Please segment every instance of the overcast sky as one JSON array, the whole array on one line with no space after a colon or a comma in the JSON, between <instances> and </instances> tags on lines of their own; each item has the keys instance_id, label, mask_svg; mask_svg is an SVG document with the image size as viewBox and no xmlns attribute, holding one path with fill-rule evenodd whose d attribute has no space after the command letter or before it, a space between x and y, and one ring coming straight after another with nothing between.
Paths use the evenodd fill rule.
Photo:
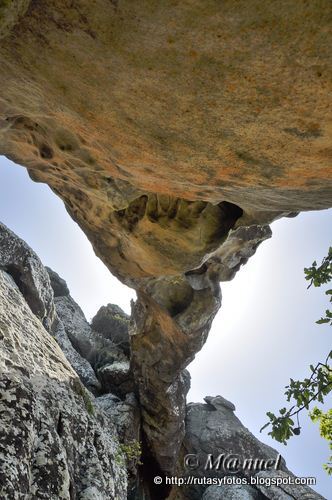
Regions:
<instances>
[{"instance_id":1,"label":"overcast sky","mask_svg":"<svg viewBox=\"0 0 332 500\"><path fill-rule=\"evenodd\" d=\"M319 437L318 427L302 417L301 421L302 431L301 436L293 438L286 447L272 440L266 434L259 434L259 428L266 422L265 411L276 411L284 405L283 388L291 378L302 378L308 375L308 366L324 359L331 346L329 326L315 324L325 310L328 302L321 289L308 288L302 270L315 260L320 261L332 243L332 210L300 214L296 219L283 219L272 224L273 238L260 246L256 254L241 270L232 282L222 283L223 305L214 322L208 341L189 368L192 378L192 387L189 394L189 401L202 401L204 396L220 394L236 404L238 418L259 438L279 450L286 459L288 467L298 476L316 476L318 482L315 489L330 500L331 480L321 468L329 453L328 444ZM44 263L59 273L67 282L72 295L90 320L100 306L109 302L118 304L129 314L130 300L136 297L134 292L117 281L95 255L89 242L77 225L71 220L62 203L46 185L33 183L24 169L0 156L0 220L21 237L34 249Z\"/></svg>"}]
</instances>

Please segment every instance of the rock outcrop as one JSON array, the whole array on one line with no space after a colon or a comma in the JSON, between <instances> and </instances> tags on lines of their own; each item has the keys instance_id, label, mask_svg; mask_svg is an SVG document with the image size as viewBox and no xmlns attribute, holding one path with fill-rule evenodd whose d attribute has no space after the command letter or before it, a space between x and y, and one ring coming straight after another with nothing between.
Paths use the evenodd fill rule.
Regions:
<instances>
[{"instance_id":1,"label":"rock outcrop","mask_svg":"<svg viewBox=\"0 0 332 500\"><path fill-rule=\"evenodd\" d=\"M51 500L79 498L83 500L102 499L126 499L126 467L117 464L117 456L122 456L116 429L111 419L94 404L93 397L83 386L56 343L33 313L11 275L0 269L0 420L0 497L4 499L34 498Z\"/></svg>"},{"instance_id":2,"label":"rock outcrop","mask_svg":"<svg viewBox=\"0 0 332 500\"><path fill-rule=\"evenodd\" d=\"M188 403L186 411L186 432L181 453L183 457L189 456L188 463L180 464L178 474L184 477L193 476L197 478L224 478L228 476L232 479L237 478L243 478L248 484L237 485L231 484L208 488L204 485L198 485L181 486L178 497L190 500L209 499L228 499L261 500L265 498L288 500L292 498L299 500L307 498L320 500L324 499L307 486L284 484L278 486L265 484L259 478L294 478L293 474L287 469L284 459L272 448L259 441L240 421L235 414L235 405L220 396L213 397L209 396L205 398L206 404L196 403ZM249 485L252 477L254 486Z\"/></svg>"},{"instance_id":3,"label":"rock outcrop","mask_svg":"<svg viewBox=\"0 0 332 500\"><path fill-rule=\"evenodd\" d=\"M213 455L213 464L221 453L243 460L248 457L276 461L277 452L256 439L241 423L234 414L235 406L220 396L205 398L207 404L186 404L186 395L190 385L190 375L184 368L205 341L211 319L220 306L220 293L216 282L213 287L192 289L187 280L150 283L149 295L140 294L133 310L130 327L131 359L127 358L119 343L113 342L112 325L117 339L127 318L119 308L111 305L101 309L91 324L99 328L99 334L87 322L82 311L72 298L65 282L54 272L44 268L37 256L27 245L4 226L0 225L1 245L0 255L6 251L1 263L0 278L0 498L72 499L85 500L150 500L166 498L181 500L207 498L245 498L249 500L305 498L322 499L309 488L293 485L266 487L266 479L277 476L281 478L292 476L281 458L277 470L231 470L224 467L208 470L203 467L208 453ZM217 489L198 484L177 488L153 486L153 476L174 474L186 479L189 475L197 478L222 477L235 473L240 478L260 478L251 489L248 485L232 488L225 484ZM34 308L35 303L48 304L52 319L50 333L44 327L44 309ZM188 455L197 461L194 471L183 459ZM167 289L177 286L177 303ZM134 349L137 341L144 347L144 358L142 349ZM172 350L172 359L162 354ZM31 303L31 289L35 300Z\"/></svg>"},{"instance_id":4,"label":"rock outcrop","mask_svg":"<svg viewBox=\"0 0 332 500\"><path fill-rule=\"evenodd\" d=\"M128 357L130 354L129 327L130 317L124 313L119 306L111 304L107 304L107 306L102 306L92 320L91 327L94 331L100 334L104 337L110 340L122 349Z\"/></svg>"},{"instance_id":5,"label":"rock outcrop","mask_svg":"<svg viewBox=\"0 0 332 500\"><path fill-rule=\"evenodd\" d=\"M69 294L65 296L59 296L54 298L56 311L67 336L75 350L89 365L98 380L97 387L101 393L107 393L111 392L123 397L128 393L134 391L134 384L130 368L129 358L124 352L118 344L92 330L84 315L82 310Z\"/></svg>"},{"instance_id":6,"label":"rock outcrop","mask_svg":"<svg viewBox=\"0 0 332 500\"><path fill-rule=\"evenodd\" d=\"M203 200L215 204L225 199L251 213L255 211L282 212L330 207L331 195L330 148L331 128L329 111L331 86L331 4L329 0L314 0L309 3L286 0L281 7L272 1L243 0L222 5L215 0L203 5L198 0L184 4L168 0L162 3L99 0L95 3L81 0L72 5L65 2L14 0L1 2L0 32L2 36L0 53L1 67L1 151L29 168L35 178L49 183L65 200L74 215L100 246L107 236L103 233L112 211L126 209L130 201L140 206L140 196L148 196L151 214L164 213L164 195L180 200ZM115 243L113 234L108 236L109 248ZM145 193L155 193L159 198Z\"/></svg>"},{"instance_id":7,"label":"rock outcrop","mask_svg":"<svg viewBox=\"0 0 332 500\"><path fill-rule=\"evenodd\" d=\"M54 297L60 297L69 296L70 294L68 287L64 279L63 279L54 271L48 267L46 266L45 268L49 276L50 281L53 291Z\"/></svg>"},{"instance_id":8,"label":"rock outcrop","mask_svg":"<svg viewBox=\"0 0 332 500\"><path fill-rule=\"evenodd\" d=\"M51 288L48 274L36 255L24 241L20 239L5 226L0 223L0 269L11 275L20 290L24 296L31 310L41 321L46 329L50 331L52 327L55 315L53 297L53 293Z\"/></svg>"},{"instance_id":9,"label":"rock outcrop","mask_svg":"<svg viewBox=\"0 0 332 500\"><path fill-rule=\"evenodd\" d=\"M99 370L104 367L117 367L119 355L129 371L129 360L114 343L93 332L82 311L71 297L65 281L49 268L45 268L30 247L5 226L0 224L0 480L0 498L28 498L98 500L134 498L138 487L137 474L140 434L140 410L134 394L132 376L127 392L123 386L123 381L110 374L106 388ZM128 458L125 451L134 445L138 456ZM123 395L122 400L110 391Z\"/></svg>"},{"instance_id":10,"label":"rock outcrop","mask_svg":"<svg viewBox=\"0 0 332 500\"><path fill-rule=\"evenodd\" d=\"M215 0L203 7L197 0L187 5L171 1L158 5L137 2L100 0L95 4L82 0L71 6L64 2L33 2L14 0L2 8L1 20L12 29L1 40L0 61L3 70L0 76L0 153L27 167L33 179L47 183L64 201L69 212L87 234L97 252L112 271L125 282L137 288L141 279L165 275L179 275L200 267L220 247L230 228L270 222L280 216L302 210L325 208L331 205L332 187L329 104L330 100L331 42L329 37L331 8L330 0L315 0L308 5L289 0L279 9L274 2L240 1L222 5Z\"/></svg>"},{"instance_id":11,"label":"rock outcrop","mask_svg":"<svg viewBox=\"0 0 332 500\"><path fill-rule=\"evenodd\" d=\"M27 168L33 181L46 182L64 202L69 213L85 232L97 253L115 276L137 290L138 302L133 306L132 323L129 328L131 359L130 365L128 343L123 349L102 330L97 336L57 276L51 273L57 314L54 319L47 297L38 298L38 283L21 271L29 257L14 270L6 252L0 267L13 276L30 306L42 319L46 328L54 334L87 387L97 394L101 391L115 391L121 399L135 388L141 409L145 447L156 470L169 474L175 467L184 434L185 396L188 386L185 368L206 340L211 323L222 301L218 282L231 279L262 242L271 236L268 224L279 217L296 215L297 211L326 208L332 205L331 132L330 106L331 84L331 24L332 6L330 0L284 0L282 7L274 1L242 0L222 3L218 1L164 2L98 0L91 2L4 0L0 2L0 153ZM103 351L101 367L95 354Z\"/></svg>"},{"instance_id":12,"label":"rock outcrop","mask_svg":"<svg viewBox=\"0 0 332 500\"><path fill-rule=\"evenodd\" d=\"M208 487L201 498L204 500L264 500L264 496L263 496L256 490L252 487L247 485L226 485L224 486L212 486Z\"/></svg>"}]
</instances>

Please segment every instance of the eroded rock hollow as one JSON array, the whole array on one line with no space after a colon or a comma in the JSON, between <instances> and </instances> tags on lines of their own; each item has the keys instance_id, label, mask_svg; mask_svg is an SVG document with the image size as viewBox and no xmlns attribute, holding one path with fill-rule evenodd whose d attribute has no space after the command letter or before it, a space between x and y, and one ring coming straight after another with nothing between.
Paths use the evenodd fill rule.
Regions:
<instances>
[{"instance_id":1,"label":"eroded rock hollow","mask_svg":"<svg viewBox=\"0 0 332 500\"><path fill-rule=\"evenodd\" d=\"M332 205L331 39L332 6L329 0L266 2L254 0L200 2L107 0L79 1L0 0L0 153L27 168L33 180L47 183L64 202L68 211L90 239L97 254L120 280L138 291L130 322L124 316L117 324L118 342L106 337L101 313L92 329L57 275L49 272L55 297L47 295L51 288L33 274L29 254L15 254L15 247L2 256L1 269L12 277L33 314L42 321L42 327L56 338L74 369L90 392L96 395L112 393L126 406L129 393L138 404L145 458L151 470L167 475L178 469L184 441L188 376L185 368L205 342L213 319L221 304L220 281L230 280L264 240L272 235L268 224L281 216L294 216L298 211L328 208ZM110 362L98 364L100 350ZM145 469L142 474L149 483L149 472Z\"/></svg>"}]
</instances>

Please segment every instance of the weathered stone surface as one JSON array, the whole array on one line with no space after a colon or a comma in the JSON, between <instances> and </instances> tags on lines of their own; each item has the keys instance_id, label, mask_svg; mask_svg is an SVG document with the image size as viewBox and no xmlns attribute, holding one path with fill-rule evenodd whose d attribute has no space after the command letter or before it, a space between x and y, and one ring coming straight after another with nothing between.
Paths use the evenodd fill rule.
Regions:
<instances>
[{"instance_id":1,"label":"weathered stone surface","mask_svg":"<svg viewBox=\"0 0 332 500\"><path fill-rule=\"evenodd\" d=\"M130 318L119 306L112 304L107 304L106 306L102 306L92 320L91 325L92 329L100 334L104 337L109 339L124 351L128 357L130 353L129 335L128 331Z\"/></svg>"},{"instance_id":2,"label":"weathered stone surface","mask_svg":"<svg viewBox=\"0 0 332 500\"><path fill-rule=\"evenodd\" d=\"M1 59L2 127L2 151L34 170L35 176L51 184L66 197L79 217L80 203L103 207L106 218L108 193L119 209L128 196L128 183L143 192L159 193L192 200L202 199L217 202L224 199L248 209L292 211L330 206L331 193L330 150L331 125L329 112L331 81L331 4L329 0L314 0L308 4L294 0L286 0L281 7L272 1L231 1L221 5L217 0L211 0L202 7L201 2L180 3L169 0L163 3L98 0L97 4L81 0L74 5L47 0L41 4L32 1L26 14L2 42L0 55Z\"/></svg>"},{"instance_id":3,"label":"weathered stone surface","mask_svg":"<svg viewBox=\"0 0 332 500\"><path fill-rule=\"evenodd\" d=\"M115 273L129 284L142 277L184 273L201 266L207 254L220 246L229 229L236 224L269 222L281 214L307 209L323 208L331 205L332 185L329 106L331 87L330 17L332 8L329 0L315 0L305 5L294 0L285 0L282 10L271 1L262 3L257 0L221 3L214 0L203 6L196 0L186 5L170 0L161 4L123 0L121 4L100 0L95 4L82 0L73 5L48 0L42 4L32 1L27 12L1 42L0 152L28 167L33 178L47 183L63 198L70 213L88 235L98 253Z\"/></svg>"},{"instance_id":4,"label":"weathered stone surface","mask_svg":"<svg viewBox=\"0 0 332 500\"><path fill-rule=\"evenodd\" d=\"M280 470L272 472L270 471L262 471L255 475L258 481L265 479L265 481L269 479L271 481L273 477L278 478L283 481L283 484L279 487L273 484L269 485L260 483L255 486L270 500L293 500L291 499L300 500L327 500L322 496L313 491L312 489L304 485L291 485L287 484L287 477L290 475Z\"/></svg>"},{"instance_id":5,"label":"weathered stone surface","mask_svg":"<svg viewBox=\"0 0 332 500\"><path fill-rule=\"evenodd\" d=\"M116 426L120 442L127 443L140 440L140 412L138 402L134 393L128 393L123 401L113 394L106 394L95 399L95 404L97 405L108 415L115 426Z\"/></svg>"},{"instance_id":6,"label":"weathered stone surface","mask_svg":"<svg viewBox=\"0 0 332 500\"><path fill-rule=\"evenodd\" d=\"M55 337L57 341L71 365L77 372L85 386L94 392L99 390L100 384L89 362L81 356L73 347L65 331L63 324L56 314L55 311L53 290L60 291L59 286L54 282L61 283L61 293L66 291L66 284L57 274L44 267L39 258L31 248L22 240L5 226L0 223L0 269L3 269L10 274L20 289L34 314L39 318L50 333Z\"/></svg>"},{"instance_id":7,"label":"weathered stone surface","mask_svg":"<svg viewBox=\"0 0 332 500\"><path fill-rule=\"evenodd\" d=\"M94 407L93 398L83 387L55 341L46 331L31 310L10 275L0 270L0 419L0 497L8 499L31 498L53 500L76 498L80 499L121 500L126 498L126 469L117 464L115 457L120 451L115 427L101 410Z\"/></svg>"},{"instance_id":8,"label":"weathered stone surface","mask_svg":"<svg viewBox=\"0 0 332 500\"><path fill-rule=\"evenodd\" d=\"M152 456L164 472L172 469L183 434L184 402L187 385L180 374L203 344L220 301L218 280L229 280L269 233L267 224L278 217L303 210L331 207L332 190L330 97L331 93L331 2L327 0L285 0L281 7L277 2L253 0L200 2L107 0L67 2L30 2L18 1L0 3L0 68L0 152L28 169L33 180L45 182L64 200L68 211L86 233L98 255L115 275L138 291L138 302L134 309L131 345L133 370L143 411L144 430ZM87 327L74 310L80 338L65 331L84 357L93 344ZM67 297L56 297L57 304L62 301L69 312L73 305ZM87 357L96 371L99 363Z\"/></svg>"},{"instance_id":9,"label":"weathered stone surface","mask_svg":"<svg viewBox=\"0 0 332 500\"><path fill-rule=\"evenodd\" d=\"M150 283L148 294L138 293L138 299L133 308L130 332L131 336L132 356L131 360L134 378L138 388L143 420L143 429L148 441L151 453L163 472L172 474L184 434L185 398L190 386L187 372L182 372L205 342L214 316L219 309L221 300L219 286L212 290L208 288L199 291L193 290L185 279L175 279L173 280L158 280L154 283Z\"/></svg>"},{"instance_id":10,"label":"weathered stone surface","mask_svg":"<svg viewBox=\"0 0 332 500\"><path fill-rule=\"evenodd\" d=\"M90 384L96 385L94 381L97 377L99 389L103 393L112 392L123 397L129 392L133 392L134 384L128 358L120 347L107 338L106 338L92 330L85 317L83 312L76 302L70 296L55 296L55 305L57 313L63 325L65 332L74 348L77 352L93 370L95 374L91 379ZM84 381L88 376L84 375Z\"/></svg>"},{"instance_id":11,"label":"weathered stone surface","mask_svg":"<svg viewBox=\"0 0 332 500\"><path fill-rule=\"evenodd\" d=\"M126 447L135 446L139 443L141 438L140 430L140 411L137 399L133 393L128 393L123 401L110 393L97 398L95 402L106 414L114 424L117 430L120 442ZM140 456L134 456L130 459L127 458L126 463L128 475L128 498L134 498L138 500L145 497L138 496L139 483L138 472L137 468Z\"/></svg>"},{"instance_id":12,"label":"weathered stone surface","mask_svg":"<svg viewBox=\"0 0 332 500\"><path fill-rule=\"evenodd\" d=\"M187 406L186 421L186 434L184 442L184 448L187 453L191 453L198 454L200 466L194 473L199 477L203 475L218 475L218 471L204 471L204 466L210 453L217 457L220 453L233 454L243 461L247 458L276 459L278 454L275 450L261 442L243 426L234 413L235 408L234 405L220 396L204 398L207 404L195 403L189 403ZM243 474L249 476L253 475L258 471L249 470L243 470ZM222 466L219 475L224 476L230 471L224 470ZM280 468L287 471L283 458L281 461Z\"/></svg>"},{"instance_id":13,"label":"weathered stone surface","mask_svg":"<svg viewBox=\"0 0 332 500\"><path fill-rule=\"evenodd\" d=\"M267 497L265 497L252 487L248 485L224 485L220 486L211 486L206 489L202 497L202 500L262 500Z\"/></svg>"},{"instance_id":14,"label":"weathered stone surface","mask_svg":"<svg viewBox=\"0 0 332 500\"><path fill-rule=\"evenodd\" d=\"M267 225L253 225L249 226L243 226L230 231L223 245L209 257L201 267L185 274L187 280L193 288L199 290L211 286L211 281L228 281L234 278L236 272L240 269L241 265L245 264L248 260L254 254L261 243L272 236L271 228Z\"/></svg>"},{"instance_id":15,"label":"weathered stone surface","mask_svg":"<svg viewBox=\"0 0 332 500\"><path fill-rule=\"evenodd\" d=\"M191 403L187 404L186 421L186 432L180 456L180 461L178 473L187 476L194 476L198 478L211 477L224 477L231 475L247 478L254 477L295 477L287 468L284 460L281 456L275 469L278 453L272 448L259 441L240 421L234 413L236 407L222 396L205 397L206 404L198 403ZM287 492L297 499L305 498L304 493L313 500L323 498L310 488L296 485L288 486L288 490L284 486L271 488L255 485L256 494L252 492L252 488L240 487L242 496L236 496L237 487L232 485L209 489L203 496L207 486L198 484L179 487L178 498L174 492L172 498L196 500L203 498L234 498L255 499L266 498L273 500L278 498L288 500L288 497L282 496ZM245 459L274 460L267 465L271 470L265 471L263 465L253 465L243 466ZM181 458L188 454L197 456L197 462L194 467L184 467ZM234 463L234 459L238 459L238 463Z\"/></svg>"},{"instance_id":16,"label":"weathered stone surface","mask_svg":"<svg viewBox=\"0 0 332 500\"><path fill-rule=\"evenodd\" d=\"M81 356L77 350L73 346L67 334L64 326L61 320L57 317L54 324L52 334L65 355L68 361L80 378L83 384L94 394L99 394L102 388L101 384L88 360Z\"/></svg>"},{"instance_id":17,"label":"weathered stone surface","mask_svg":"<svg viewBox=\"0 0 332 500\"><path fill-rule=\"evenodd\" d=\"M207 454L233 453L240 458L276 458L276 452L256 439L234 415L235 405L220 396L205 398L206 404L186 404L186 396L190 383L189 373L184 369L204 343L213 317L220 305L221 296L218 281L224 272L229 277L270 233L268 228L253 226L232 231L226 241L225 251L210 265L220 268L210 268L208 262L194 288L187 277L164 278L146 281L144 291L139 292L130 323L131 364L120 347L92 329L80 308L70 296L64 281L56 275L52 281L53 286L61 285L54 314L53 294L47 273L38 258L29 247L5 227L1 227L3 268L13 271L8 262L20 263L20 283L30 284L20 290L11 275L0 269L0 414L0 494L6 498L34 497L54 500L75 498L89 500L158 498L187 499L206 498L283 499L322 498L309 488L293 486L268 488L261 483L262 476L269 478L275 473L282 477L282 471L256 474L256 470L244 470L243 476L256 476L257 490L223 487L206 490L201 485L165 489L151 488L153 474L169 474L224 477L230 470L182 470L184 454L197 454L201 466L206 460ZM39 320L41 308L28 306L26 300L32 293L36 304L48 304L53 318L51 331L57 342L48 334ZM138 456L125 459L124 450L135 449L143 436L143 466L138 470ZM80 384L77 373L85 385L95 393L112 392L96 398ZM109 306L106 315L120 312L115 307ZM282 460L281 467L286 475L291 475ZM135 388L139 399L132 393ZM72 370L67 359L78 373ZM68 360L59 349L60 345Z\"/></svg>"},{"instance_id":18,"label":"weathered stone surface","mask_svg":"<svg viewBox=\"0 0 332 500\"><path fill-rule=\"evenodd\" d=\"M25 297L32 311L42 322L45 328L50 332L55 316L53 297L53 293L50 284L49 277L40 260L30 247L4 225L0 223L0 268L12 276L15 282Z\"/></svg>"},{"instance_id":19,"label":"weathered stone surface","mask_svg":"<svg viewBox=\"0 0 332 500\"><path fill-rule=\"evenodd\" d=\"M7 35L10 31L25 13L29 5L31 0L0 0L0 39Z\"/></svg>"},{"instance_id":20,"label":"weathered stone surface","mask_svg":"<svg viewBox=\"0 0 332 500\"><path fill-rule=\"evenodd\" d=\"M107 393L111 392L117 394L122 397L125 397L127 393L133 392L134 388L134 382L131 371L129 360L123 360L121 361L115 361L111 363L106 364L102 366L97 369L97 375L99 380L100 380L103 391Z\"/></svg>"},{"instance_id":21,"label":"weathered stone surface","mask_svg":"<svg viewBox=\"0 0 332 500\"><path fill-rule=\"evenodd\" d=\"M70 295L70 293L67 285L64 279L63 279L54 271L48 267L46 266L45 268L48 273L53 291L55 297L62 296L66 296Z\"/></svg>"}]
</instances>

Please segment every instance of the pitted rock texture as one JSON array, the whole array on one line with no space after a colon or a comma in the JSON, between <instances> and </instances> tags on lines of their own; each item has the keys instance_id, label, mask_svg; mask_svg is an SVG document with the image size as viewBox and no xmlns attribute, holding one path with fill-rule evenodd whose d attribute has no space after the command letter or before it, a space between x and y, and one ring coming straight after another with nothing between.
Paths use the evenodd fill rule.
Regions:
<instances>
[{"instance_id":1,"label":"pitted rock texture","mask_svg":"<svg viewBox=\"0 0 332 500\"><path fill-rule=\"evenodd\" d=\"M55 341L47 332L33 313L10 275L0 270L0 412L1 416L0 437L0 498L13 499L29 498L53 500L81 499L120 500L126 498L126 469L117 463L116 456L120 451L116 429L104 413L94 406L91 395L85 390Z\"/></svg>"},{"instance_id":2,"label":"pitted rock texture","mask_svg":"<svg viewBox=\"0 0 332 500\"><path fill-rule=\"evenodd\" d=\"M220 304L220 290L217 282L209 281L194 290L185 278L149 280L146 285L146 296L141 292L134 307L130 326L131 364L116 344L92 330L79 307L70 296L64 281L49 270L52 280L44 279L46 272L37 256L17 237L6 228L2 233L2 248L19 248L33 260L34 282L40 284L34 290L43 304L43 297L52 297L51 283L54 288L61 282L61 290L55 299L57 312L52 323L52 333L58 343L46 331L37 315L33 313L21 292L31 293L29 287L19 289L12 276L0 269L0 495L5 498L27 498L97 500L185 499L218 494L215 490L208 491L198 485L194 487L170 488L153 487L153 476L173 472L181 476L187 474L182 468L184 453L197 453L202 464L207 453L233 452L242 457L254 456L274 458L277 452L256 440L234 415L235 405L220 396L204 398L207 404L186 404L186 396L190 383L189 373L184 369L205 341L212 319ZM259 481L253 498L285 499L322 498L307 488L291 486L267 489ZM128 445L136 449L140 442L142 465L138 467L139 454L128 455ZM95 398L79 381L77 373L85 385L95 393L114 391ZM21 281L28 282L24 274L31 276L31 266L22 267ZM121 313L115 306L108 305L106 317L111 312ZM280 478L289 474L282 460ZM240 263L242 252L227 264ZM247 239L242 235L242 241L254 241L257 230ZM254 473L257 480L270 473ZM18 259L20 251L9 254ZM233 491L219 489L227 496ZM107 384L101 376L108 372ZM227 472L212 472L223 477ZM247 490L242 488L241 495L248 494Z\"/></svg>"},{"instance_id":3,"label":"pitted rock texture","mask_svg":"<svg viewBox=\"0 0 332 500\"><path fill-rule=\"evenodd\" d=\"M252 225L250 226L242 226L236 229L230 231L223 245L208 258L204 264L199 268L186 273L185 274L187 280L193 289L200 290L209 287L213 281L228 281L233 279L236 273L242 265L246 263L251 256L254 255L259 245L264 241L272 236L272 231L268 225Z\"/></svg>"},{"instance_id":4,"label":"pitted rock texture","mask_svg":"<svg viewBox=\"0 0 332 500\"><path fill-rule=\"evenodd\" d=\"M115 274L128 284L138 287L137 280L153 276L182 274L200 267L208 254L220 247L230 228L241 225L268 223L280 215L302 210L326 208L331 205L332 192L330 99L331 87L331 4L329 0L314 0L308 4L303 1L285 0L281 9L272 1L244 0L222 4L218 1L181 3L168 0L164 3L99 0L93 3L83 0L72 3L47 1L31 2L26 13L2 40L0 51L0 153L27 167L33 179L47 183L64 201L69 212L87 234L98 254Z\"/></svg>"},{"instance_id":5,"label":"pitted rock texture","mask_svg":"<svg viewBox=\"0 0 332 500\"><path fill-rule=\"evenodd\" d=\"M11 231L4 225L0 223L0 268L10 274L25 297L33 313L40 319L47 330L50 331L55 317L52 288L51 288L48 274L37 256L28 245Z\"/></svg>"},{"instance_id":6,"label":"pitted rock texture","mask_svg":"<svg viewBox=\"0 0 332 500\"><path fill-rule=\"evenodd\" d=\"M271 0L239 0L202 2L106 0L67 2L38 1L24 2L3 0L0 25L2 38L0 48L0 153L27 167L32 179L46 183L64 200L67 210L91 241L96 253L116 276L139 292L131 329L131 363L142 410L143 426L148 448L161 471L173 469L184 431L186 381L182 371L206 341L211 322L220 304L219 281L230 279L270 234L267 224L276 218L303 210L328 208L332 202L331 135L330 101L331 89L331 25L332 3L328 0L284 0L282 7ZM69 332L71 319L66 312L63 322L68 337L84 358L93 343L69 296L55 299L67 313L72 310L83 330L79 339ZM88 359L95 370L99 367Z\"/></svg>"},{"instance_id":7,"label":"pitted rock texture","mask_svg":"<svg viewBox=\"0 0 332 500\"><path fill-rule=\"evenodd\" d=\"M327 0L298 1L285 0L281 6L273 1L244 0L221 3L217 0L184 2L119 1L99 0L93 3L83 0L71 4L47 0L42 3L33 1L17 25L6 20L12 18L5 8L2 19L13 28L1 42L1 152L30 168L35 178L47 182L62 195L80 220L89 205L94 213L94 231L108 218L110 205L125 209L128 201L146 193L156 193L182 199L211 201L216 204L225 199L245 209L284 212L328 207L331 202L331 123L329 111L331 86L331 2ZM28 4L16 0L12 5Z\"/></svg>"},{"instance_id":8,"label":"pitted rock texture","mask_svg":"<svg viewBox=\"0 0 332 500\"><path fill-rule=\"evenodd\" d=\"M184 370L205 343L212 321L220 306L221 300L219 285L213 291L209 288L197 291L192 289L186 280L175 279L171 280L162 280L151 283L147 293L138 293L138 301L133 305L131 329L130 327L132 354L131 361L135 381L138 389L143 421L143 427L151 454L163 472L170 474L174 471L176 460L184 435L184 424L186 395L190 386L189 374Z\"/></svg>"},{"instance_id":9,"label":"pitted rock texture","mask_svg":"<svg viewBox=\"0 0 332 500\"><path fill-rule=\"evenodd\" d=\"M8 8L3 18L10 27L0 46L0 153L27 167L32 179L47 183L64 201L68 211L86 233L98 255L115 275L138 291L131 350L135 382L140 396L148 446L163 471L172 469L183 431L185 385L179 375L203 344L220 302L218 281L230 279L270 234L267 224L278 217L300 211L331 206L332 186L329 101L331 88L331 55L330 18L332 10L330 0L314 0L309 3L285 0L282 9L272 1L209 2L143 1L51 2L30 2L27 13L11 23ZM67 332L68 337L83 357L82 341L89 351L92 343ZM68 297L56 297L56 303L74 307ZM153 429L157 420L163 422L163 435ZM115 370L102 368L104 378ZM100 369L88 358L95 371Z\"/></svg>"}]
</instances>

